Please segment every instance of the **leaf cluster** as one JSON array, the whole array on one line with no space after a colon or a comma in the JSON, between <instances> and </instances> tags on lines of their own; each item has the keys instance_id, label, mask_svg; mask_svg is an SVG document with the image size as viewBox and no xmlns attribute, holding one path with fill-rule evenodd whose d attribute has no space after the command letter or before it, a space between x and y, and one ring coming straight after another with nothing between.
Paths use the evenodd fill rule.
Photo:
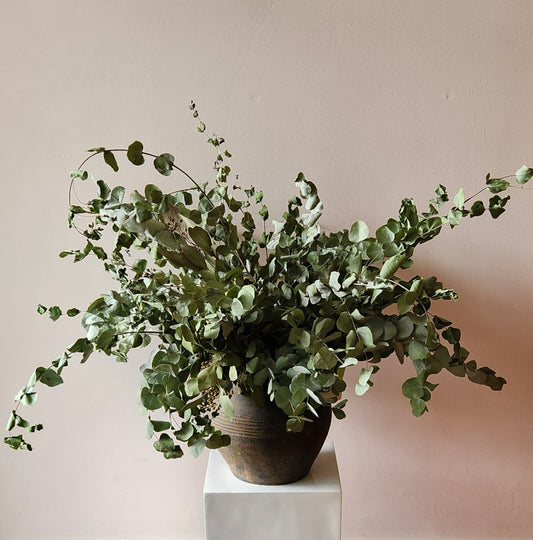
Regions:
<instances>
[{"instance_id":1,"label":"leaf cluster","mask_svg":"<svg viewBox=\"0 0 533 540\"><path fill-rule=\"evenodd\" d=\"M207 141L216 151L214 184L200 184L176 164L173 154L150 154L138 140L123 149L92 148L88 159L101 155L114 172L119 171L120 153L134 166L152 165L165 178L177 171L189 181L184 188L165 190L151 183L127 196L124 186L111 187L81 166L71 173L71 181L94 181L96 197L82 205L69 204L69 224L86 238L83 248L61 252L60 256L78 262L94 255L117 283L116 289L95 298L83 312L73 307L65 312L70 316L80 315L84 334L47 368L39 367L15 399L17 404L8 421L6 443L13 448L31 449L22 436L10 434L16 426L31 431L41 430L41 424L31 425L17 413L18 405L35 403L37 382L52 387L63 383L62 372L74 354L84 362L96 351L125 363L134 348L152 347L142 368L143 382L138 399L147 413L147 436L154 439L154 448L168 459L182 456L185 445L196 456L205 448L218 448L230 443L230 438L213 427L212 419L222 412L230 419L233 414L230 396L235 391L249 394L260 404L265 395L287 414L287 430L299 431L317 415L317 407L331 406L337 418L344 418L345 370L360 363L361 369L354 391L361 396L370 388L383 360L392 356L402 363L408 358L414 371L401 387L416 417L423 414L437 384L428 380L443 370L499 391L506 381L489 368L477 366L461 342L461 331L432 309L438 300L455 300L458 295L433 276L423 277L410 272L416 247L435 238L447 226L454 228L464 218L480 217L487 210L494 219L503 214L510 195L500 196L511 187L507 179L487 176L485 190L467 199L462 188L451 201L444 186L438 186L427 210L420 213L412 199L403 199L397 216L389 219L371 235L367 224L356 220L348 230L324 232L319 223L323 208L315 185L300 172L295 181L295 192L281 218L268 229L269 212L260 190L232 185L224 139L213 134ZM39 306L38 311L55 321L63 315L62 308ZM520 186L533 176L532 168L522 167L515 175ZM205 124L200 121L199 132L205 132ZM199 116L193 103L193 117Z\"/></svg>"}]
</instances>

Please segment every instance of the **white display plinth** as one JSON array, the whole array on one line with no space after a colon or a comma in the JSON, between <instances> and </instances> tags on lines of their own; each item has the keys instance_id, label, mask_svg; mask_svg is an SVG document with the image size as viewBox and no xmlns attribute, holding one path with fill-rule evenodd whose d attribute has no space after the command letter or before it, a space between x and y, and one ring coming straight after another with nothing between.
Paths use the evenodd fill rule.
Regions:
<instances>
[{"instance_id":1,"label":"white display plinth","mask_svg":"<svg viewBox=\"0 0 533 540\"><path fill-rule=\"evenodd\" d=\"M341 500L341 487L333 444L326 443L308 475L302 480L291 484L276 486L265 486L246 483L235 478L218 451L210 451L204 489L205 540L340 540Z\"/></svg>"}]
</instances>

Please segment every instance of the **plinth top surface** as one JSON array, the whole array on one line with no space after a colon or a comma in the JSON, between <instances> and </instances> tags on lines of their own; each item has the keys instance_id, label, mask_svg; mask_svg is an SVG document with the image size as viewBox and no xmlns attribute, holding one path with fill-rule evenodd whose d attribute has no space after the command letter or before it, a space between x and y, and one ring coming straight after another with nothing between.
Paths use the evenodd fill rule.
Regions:
<instances>
[{"instance_id":1,"label":"plinth top surface","mask_svg":"<svg viewBox=\"0 0 533 540\"><path fill-rule=\"evenodd\" d=\"M274 493L283 492L287 493L306 492L341 492L341 486L333 443L327 440L309 473L303 480L290 484L267 486L247 483L236 478L218 451L210 451L209 459L204 487L204 493Z\"/></svg>"}]
</instances>

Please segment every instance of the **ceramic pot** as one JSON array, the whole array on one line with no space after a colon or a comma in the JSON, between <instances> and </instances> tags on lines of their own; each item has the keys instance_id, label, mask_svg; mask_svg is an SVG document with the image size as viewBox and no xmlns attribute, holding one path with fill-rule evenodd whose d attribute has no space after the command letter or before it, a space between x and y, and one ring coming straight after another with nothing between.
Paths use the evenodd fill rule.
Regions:
<instances>
[{"instance_id":1,"label":"ceramic pot","mask_svg":"<svg viewBox=\"0 0 533 540\"><path fill-rule=\"evenodd\" d=\"M319 453L327 436L331 421L331 407L325 406L318 408L319 418L314 417L314 421L305 423L304 431L298 433L286 432L287 415L271 402L267 402L264 407L258 407L251 398L235 392L232 398L234 417L230 423L222 414L213 420L213 424L224 433L231 435L231 445L218 449L235 476L239 479L253 484L274 485L293 483L305 477Z\"/></svg>"}]
</instances>

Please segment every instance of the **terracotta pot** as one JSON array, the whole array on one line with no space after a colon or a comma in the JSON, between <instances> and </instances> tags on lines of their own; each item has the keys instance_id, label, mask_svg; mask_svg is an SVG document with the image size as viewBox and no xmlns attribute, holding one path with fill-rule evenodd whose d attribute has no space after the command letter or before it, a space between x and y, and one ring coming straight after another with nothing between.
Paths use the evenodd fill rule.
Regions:
<instances>
[{"instance_id":1,"label":"terracotta pot","mask_svg":"<svg viewBox=\"0 0 533 540\"><path fill-rule=\"evenodd\" d=\"M231 445L218 449L235 476L239 479L253 484L274 485L293 483L305 477L319 453L327 436L331 421L331 408L326 406L318 408L319 418L314 417L314 421L305 423L304 431L297 433L287 433L286 428L287 415L271 402L260 408L248 397L235 392L232 401L235 416L231 422L221 415L213 420L213 424L224 433L231 435Z\"/></svg>"}]
</instances>

